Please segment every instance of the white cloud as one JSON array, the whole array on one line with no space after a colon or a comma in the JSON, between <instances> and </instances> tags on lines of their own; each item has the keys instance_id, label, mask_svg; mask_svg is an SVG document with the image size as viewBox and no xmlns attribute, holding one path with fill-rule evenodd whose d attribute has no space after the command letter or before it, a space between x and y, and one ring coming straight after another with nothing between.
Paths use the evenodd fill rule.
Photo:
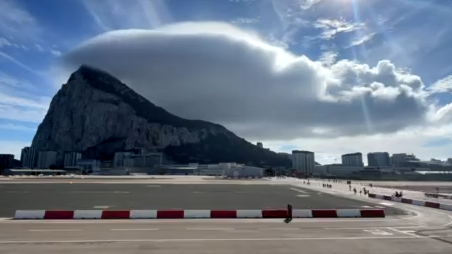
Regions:
<instances>
[{"instance_id":1,"label":"white cloud","mask_svg":"<svg viewBox=\"0 0 452 254\"><path fill-rule=\"evenodd\" d=\"M452 75L450 75L446 77L437 81L433 84L427 88L427 90L433 93L452 93Z\"/></svg>"},{"instance_id":2,"label":"white cloud","mask_svg":"<svg viewBox=\"0 0 452 254\"><path fill-rule=\"evenodd\" d=\"M182 117L207 120L220 123L248 139L263 140L291 140L304 137L325 138L393 133L410 127L427 125L434 120L439 121L448 115L429 119L427 115L439 113L438 106L430 103L421 78L395 66L389 61L383 60L374 66L343 60L326 67L303 56L296 56L280 48L268 45L257 37L224 23L185 23L163 27L153 31L141 30L116 31L101 35L86 42L63 58L72 72L79 64L86 63L106 70L125 81L134 89L158 105Z\"/></svg>"},{"instance_id":3,"label":"white cloud","mask_svg":"<svg viewBox=\"0 0 452 254\"><path fill-rule=\"evenodd\" d=\"M171 17L166 7L165 1L161 0L155 0L151 1L143 0L130 1L114 0L93 1L89 0L82 0L82 2L89 13L97 25L104 31L108 31L118 29L139 28L148 29L160 26L172 20Z\"/></svg>"},{"instance_id":4,"label":"white cloud","mask_svg":"<svg viewBox=\"0 0 452 254\"><path fill-rule=\"evenodd\" d=\"M346 47L351 47L360 45L365 43L369 41L374 37L376 33L368 33L370 34L366 34L353 38L349 45Z\"/></svg>"},{"instance_id":5,"label":"white cloud","mask_svg":"<svg viewBox=\"0 0 452 254\"><path fill-rule=\"evenodd\" d=\"M347 33L352 32L356 30L361 29L365 27L365 23L354 23L343 20L325 19L319 19L315 22L314 27L322 29L323 31L319 37L326 40L333 39L337 34L342 33Z\"/></svg>"},{"instance_id":6,"label":"white cloud","mask_svg":"<svg viewBox=\"0 0 452 254\"><path fill-rule=\"evenodd\" d=\"M281 142L264 141L264 146L268 147L275 151L291 152L281 148L288 145L293 146L297 149L311 150L315 152L316 160L321 163L340 163L342 154L352 152L363 152L364 162L368 161L365 155L369 152L377 152L386 151L390 153L413 153L423 160L430 160L431 158L444 159L452 157L450 152L452 149L452 143L448 143L443 146L432 147L427 145L431 140L441 140L447 137L452 137L452 126L446 126L422 127L415 127L402 131L389 134L368 136L364 135L353 137L340 137L323 140L312 138L308 138Z\"/></svg>"},{"instance_id":7,"label":"white cloud","mask_svg":"<svg viewBox=\"0 0 452 254\"><path fill-rule=\"evenodd\" d=\"M61 52L59 51L54 49L50 49L51 54L55 56L60 56L61 54Z\"/></svg>"},{"instance_id":8,"label":"white cloud","mask_svg":"<svg viewBox=\"0 0 452 254\"><path fill-rule=\"evenodd\" d=\"M324 51L319 58L319 61L323 64L327 66L331 66L332 65L337 61L338 53L334 51Z\"/></svg>"}]
</instances>

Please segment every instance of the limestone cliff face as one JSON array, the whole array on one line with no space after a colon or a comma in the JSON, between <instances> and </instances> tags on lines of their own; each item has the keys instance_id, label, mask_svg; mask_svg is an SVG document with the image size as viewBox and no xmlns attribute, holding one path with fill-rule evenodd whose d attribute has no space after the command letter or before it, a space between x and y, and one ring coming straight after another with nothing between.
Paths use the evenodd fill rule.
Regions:
<instances>
[{"instance_id":1,"label":"limestone cliff face","mask_svg":"<svg viewBox=\"0 0 452 254\"><path fill-rule=\"evenodd\" d=\"M88 66L81 66L69 79L53 98L46 116L40 125L31 145L43 150L64 151L78 151L83 152L84 156L105 159L110 159L116 151L125 151L145 147L166 147L165 153L179 162L218 162L223 161L250 162L254 164L275 164L288 164L287 160L277 154L260 149L240 138L220 125L198 120L186 120L171 114L161 108L156 106L135 92L110 74ZM236 152L228 151L233 149L252 153L254 158L248 158L242 155L237 157ZM264 158L268 156L278 160L271 163Z\"/></svg>"}]
</instances>

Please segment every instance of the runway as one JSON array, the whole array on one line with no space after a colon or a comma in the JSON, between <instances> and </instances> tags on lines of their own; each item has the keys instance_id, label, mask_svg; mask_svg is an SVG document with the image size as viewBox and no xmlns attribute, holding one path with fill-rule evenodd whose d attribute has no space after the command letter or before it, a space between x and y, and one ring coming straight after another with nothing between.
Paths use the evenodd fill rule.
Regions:
<instances>
[{"instance_id":1,"label":"runway","mask_svg":"<svg viewBox=\"0 0 452 254\"><path fill-rule=\"evenodd\" d=\"M428 228L420 225L417 220L401 219L351 220L341 219L299 219L287 225L280 220L234 220L146 221L38 221L4 221L0 222L0 253L73 253L155 253L159 254L200 253L301 253L330 253L359 254L368 252L377 253L406 253L414 254L437 253L449 254L452 247L447 241L452 241L452 230L435 230L421 236L415 232Z\"/></svg>"},{"instance_id":2,"label":"runway","mask_svg":"<svg viewBox=\"0 0 452 254\"><path fill-rule=\"evenodd\" d=\"M237 209L279 209L284 208L290 203L294 209L334 209L385 208L386 216L406 214L401 210L386 206L384 201L378 204L335 196L317 191L286 185L252 184L254 185L230 184L127 184L56 183L52 184L0 184L0 217L13 217L15 210L66 210L101 209L119 210L142 209L181 209L204 210Z\"/></svg>"},{"instance_id":3,"label":"runway","mask_svg":"<svg viewBox=\"0 0 452 254\"><path fill-rule=\"evenodd\" d=\"M129 253L140 254L149 253L166 254L241 253L245 254L278 253L297 254L302 253L325 254L336 253L343 254L380 253L415 254L436 253L449 254L452 247L452 213L427 208L376 200L368 200L360 196L349 198L326 193L321 189L305 188L284 183L249 184L244 181L216 184L201 182L194 184L185 183L169 184L151 182L117 183L115 179L97 182L76 180L72 184L66 179L42 183L36 182L0 183L0 217L10 217L16 209L125 209L129 208L146 209L170 208L197 209L250 209L281 208L290 203L297 209L347 208L375 208L384 207L388 216L384 218L332 219L295 219L287 225L280 219L222 219L160 220L20 220L0 219L0 253L34 253L38 254L75 253Z\"/></svg>"}]
</instances>

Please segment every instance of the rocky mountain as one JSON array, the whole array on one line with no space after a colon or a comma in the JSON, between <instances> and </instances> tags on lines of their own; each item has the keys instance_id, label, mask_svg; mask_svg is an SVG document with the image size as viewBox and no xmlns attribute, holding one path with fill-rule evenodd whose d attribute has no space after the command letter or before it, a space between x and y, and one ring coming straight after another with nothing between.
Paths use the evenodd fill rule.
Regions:
<instances>
[{"instance_id":1,"label":"rocky mountain","mask_svg":"<svg viewBox=\"0 0 452 254\"><path fill-rule=\"evenodd\" d=\"M179 163L197 162L202 163L235 162L255 165L290 166L290 160L286 157L258 147L237 136L221 125L199 120L189 120L178 117L155 105L135 92L116 78L106 72L89 66L84 65L75 71L52 99L49 109L34 138L32 144L40 150L65 151L80 151L85 158L112 159L115 151L129 151L137 148L164 147L164 152L167 157Z\"/></svg>"}]
</instances>

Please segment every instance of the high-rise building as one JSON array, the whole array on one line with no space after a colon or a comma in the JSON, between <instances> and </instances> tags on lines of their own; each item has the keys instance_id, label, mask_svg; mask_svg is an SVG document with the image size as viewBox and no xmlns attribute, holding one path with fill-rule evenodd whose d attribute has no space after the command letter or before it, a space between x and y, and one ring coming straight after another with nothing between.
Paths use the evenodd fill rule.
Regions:
<instances>
[{"instance_id":1,"label":"high-rise building","mask_svg":"<svg viewBox=\"0 0 452 254\"><path fill-rule=\"evenodd\" d=\"M311 175L313 172L315 164L315 158L314 153L309 151L305 151L293 150L292 153L292 168L298 170L300 174L309 175Z\"/></svg>"},{"instance_id":2,"label":"high-rise building","mask_svg":"<svg viewBox=\"0 0 452 254\"><path fill-rule=\"evenodd\" d=\"M390 158L388 153L386 152L372 152L374 153L369 153L367 154L368 162L368 166L375 167L386 167L390 166Z\"/></svg>"},{"instance_id":3,"label":"high-rise building","mask_svg":"<svg viewBox=\"0 0 452 254\"><path fill-rule=\"evenodd\" d=\"M363 166L363 164L362 153L358 152L359 153L355 153L345 154L341 156L342 161L342 165L347 166Z\"/></svg>"},{"instance_id":4,"label":"high-rise building","mask_svg":"<svg viewBox=\"0 0 452 254\"><path fill-rule=\"evenodd\" d=\"M257 147L262 148L263 148L263 146L262 142L257 142L256 146L257 144Z\"/></svg>"},{"instance_id":5,"label":"high-rise building","mask_svg":"<svg viewBox=\"0 0 452 254\"><path fill-rule=\"evenodd\" d=\"M77 152L66 152L64 155L64 167L73 167L77 166L77 161L81 159L82 155L81 153Z\"/></svg>"},{"instance_id":6,"label":"high-rise building","mask_svg":"<svg viewBox=\"0 0 452 254\"><path fill-rule=\"evenodd\" d=\"M47 169L52 165L56 165L57 153L56 151L40 151L38 154L38 168L41 169Z\"/></svg>"},{"instance_id":7,"label":"high-rise building","mask_svg":"<svg viewBox=\"0 0 452 254\"><path fill-rule=\"evenodd\" d=\"M21 155L21 159L22 167L27 168L34 168L37 166L38 156L38 151L36 147L24 147L22 150Z\"/></svg>"}]
</instances>

